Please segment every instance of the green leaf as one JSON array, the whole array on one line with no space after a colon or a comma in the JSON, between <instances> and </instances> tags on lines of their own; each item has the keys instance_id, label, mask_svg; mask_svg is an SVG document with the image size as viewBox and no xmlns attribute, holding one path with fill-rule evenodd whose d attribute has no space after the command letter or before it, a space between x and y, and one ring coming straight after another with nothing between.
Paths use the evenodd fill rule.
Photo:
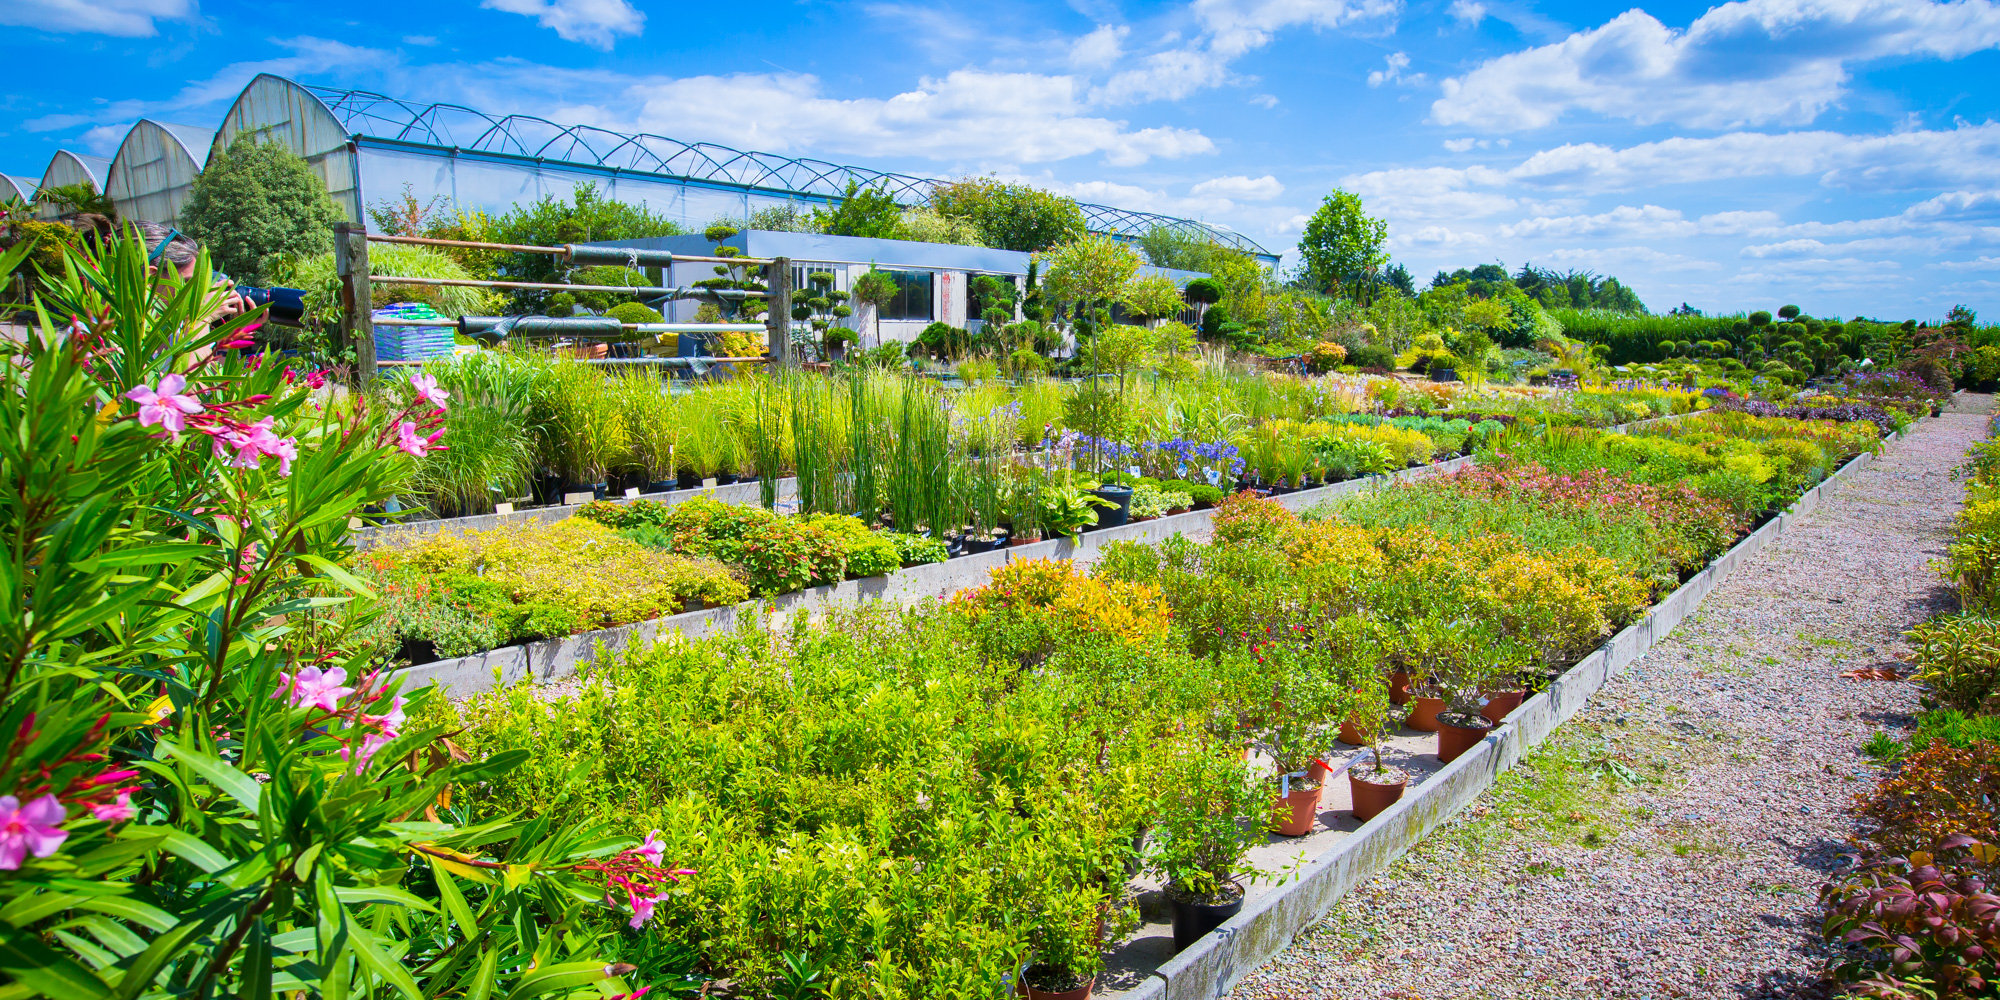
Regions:
<instances>
[{"instance_id":1,"label":"green leaf","mask_svg":"<svg viewBox=\"0 0 2000 1000\"><path fill-rule=\"evenodd\" d=\"M201 752L182 748L162 738L157 744L159 756L179 758L212 784L234 799L253 817L259 812L262 787L254 778L214 757Z\"/></svg>"},{"instance_id":2,"label":"green leaf","mask_svg":"<svg viewBox=\"0 0 2000 1000\"><path fill-rule=\"evenodd\" d=\"M50 948L33 935L8 929L0 929L0 972L41 995L60 1000L90 1000L94 998L109 998L111 994L107 986L85 966Z\"/></svg>"},{"instance_id":3,"label":"green leaf","mask_svg":"<svg viewBox=\"0 0 2000 1000\"><path fill-rule=\"evenodd\" d=\"M234 862L206 843L186 831L161 827L127 827L123 832L127 834L137 831L159 834L159 842L167 851L192 863L211 874L231 866Z\"/></svg>"},{"instance_id":4,"label":"green leaf","mask_svg":"<svg viewBox=\"0 0 2000 1000\"><path fill-rule=\"evenodd\" d=\"M138 924L156 932L163 932L175 926L179 922L173 915L159 908L138 900L116 896L107 896L86 899L73 905L75 909L107 914Z\"/></svg>"},{"instance_id":5,"label":"green leaf","mask_svg":"<svg viewBox=\"0 0 2000 1000\"><path fill-rule=\"evenodd\" d=\"M464 897L456 885L456 880L449 871L442 866L436 858L429 858L434 869L434 880L446 909L456 922L467 941L479 940L480 935L477 922Z\"/></svg>"},{"instance_id":6,"label":"green leaf","mask_svg":"<svg viewBox=\"0 0 2000 1000\"><path fill-rule=\"evenodd\" d=\"M369 887L342 887L335 890L336 896L341 902L351 904L355 903L386 902L427 912L436 912L435 907L422 899L404 890L386 886Z\"/></svg>"},{"instance_id":7,"label":"green leaf","mask_svg":"<svg viewBox=\"0 0 2000 1000\"><path fill-rule=\"evenodd\" d=\"M397 988L412 1000L425 1000L421 991L405 966L384 953L372 934L357 922L350 920L347 925L354 952L361 962Z\"/></svg>"},{"instance_id":8,"label":"green leaf","mask_svg":"<svg viewBox=\"0 0 2000 1000\"><path fill-rule=\"evenodd\" d=\"M528 1000L553 992L564 991L608 979L604 962L578 962L552 966L535 971L522 978L506 996L506 1000Z\"/></svg>"},{"instance_id":9,"label":"green leaf","mask_svg":"<svg viewBox=\"0 0 2000 1000\"><path fill-rule=\"evenodd\" d=\"M477 971L472 985L467 994L467 1000L489 1000L495 984L499 954L497 949L489 944L481 953L480 965Z\"/></svg>"},{"instance_id":10,"label":"green leaf","mask_svg":"<svg viewBox=\"0 0 2000 1000\"><path fill-rule=\"evenodd\" d=\"M345 569L319 555L308 553L298 557L319 569L344 587L371 599L376 596L374 592L368 585Z\"/></svg>"}]
</instances>

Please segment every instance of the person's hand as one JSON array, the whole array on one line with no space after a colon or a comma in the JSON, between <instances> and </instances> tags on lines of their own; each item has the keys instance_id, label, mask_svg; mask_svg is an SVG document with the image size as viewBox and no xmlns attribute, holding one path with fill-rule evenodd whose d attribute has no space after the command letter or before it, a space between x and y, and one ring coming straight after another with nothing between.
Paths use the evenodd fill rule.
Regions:
<instances>
[{"instance_id":1,"label":"person's hand","mask_svg":"<svg viewBox=\"0 0 2000 1000\"><path fill-rule=\"evenodd\" d=\"M233 282L218 279L216 286L227 290L220 304L208 318L211 324L221 323L248 311L251 307L247 299L233 291Z\"/></svg>"}]
</instances>

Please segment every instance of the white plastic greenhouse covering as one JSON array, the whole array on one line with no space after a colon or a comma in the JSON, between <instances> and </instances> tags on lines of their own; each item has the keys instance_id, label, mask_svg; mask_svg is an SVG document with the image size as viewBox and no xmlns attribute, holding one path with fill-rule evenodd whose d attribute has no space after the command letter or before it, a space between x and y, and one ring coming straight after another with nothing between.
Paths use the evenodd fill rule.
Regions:
<instances>
[{"instance_id":1,"label":"white plastic greenhouse covering","mask_svg":"<svg viewBox=\"0 0 2000 1000\"><path fill-rule=\"evenodd\" d=\"M129 131L110 164L105 190L122 218L174 224L196 178L208 159L215 132L200 128L142 119Z\"/></svg>"},{"instance_id":2,"label":"white plastic greenhouse covering","mask_svg":"<svg viewBox=\"0 0 2000 1000\"><path fill-rule=\"evenodd\" d=\"M38 188L37 182L31 178L0 174L0 200L17 198L31 203Z\"/></svg>"},{"instance_id":3,"label":"white plastic greenhouse covering","mask_svg":"<svg viewBox=\"0 0 2000 1000\"><path fill-rule=\"evenodd\" d=\"M87 182L99 193L105 190L106 176L110 163L106 158L77 153L67 150L58 150L47 167L38 186L41 189ZM37 218L54 219L59 213L59 209L51 204L37 207Z\"/></svg>"}]
</instances>

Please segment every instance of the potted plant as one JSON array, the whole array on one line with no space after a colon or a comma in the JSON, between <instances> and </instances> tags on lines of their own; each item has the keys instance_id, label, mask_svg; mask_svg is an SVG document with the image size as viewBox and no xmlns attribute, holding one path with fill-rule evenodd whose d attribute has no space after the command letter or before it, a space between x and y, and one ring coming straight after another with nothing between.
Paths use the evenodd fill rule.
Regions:
<instances>
[{"instance_id":1,"label":"potted plant","mask_svg":"<svg viewBox=\"0 0 2000 1000\"><path fill-rule=\"evenodd\" d=\"M1357 821L1365 823L1400 799L1408 785L1408 774L1401 769L1387 766L1381 756L1381 741L1388 728L1394 724L1396 711L1391 702L1388 689L1378 684L1364 684L1352 690L1350 700L1346 703L1344 730L1369 751L1348 770L1352 811Z\"/></svg>"},{"instance_id":2,"label":"potted plant","mask_svg":"<svg viewBox=\"0 0 2000 1000\"><path fill-rule=\"evenodd\" d=\"M1046 534L1076 536L1087 526L1097 524L1099 516L1096 508L1117 506L1107 500L1079 489L1073 482L1059 481L1042 486L1038 494L1037 522Z\"/></svg>"},{"instance_id":3,"label":"potted plant","mask_svg":"<svg viewBox=\"0 0 2000 1000\"><path fill-rule=\"evenodd\" d=\"M1264 733L1265 749L1275 763L1272 831L1285 836L1302 836L1311 832L1317 820L1322 793L1323 775L1315 775L1313 766L1329 739L1329 685L1313 669L1311 656L1279 656L1276 646L1251 646L1252 652L1262 651L1268 656L1288 661L1280 668L1286 671Z\"/></svg>"},{"instance_id":4,"label":"potted plant","mask_svg":"<svg viewBox=\"0 0 2000 1000\"><path fill-rule=\"evenodd\" d=\"M1176 952L1186 948L1242 910L1247 883L1261 874L1247 859L1249 849L1263 843L1271 809L1268 787L1230 745L1198 739L1174 748L1161 776L1161 812L1155 829L1149 866L1162 880L1171 909Z\"/></svg>"},{"instance_id":5,"label":"potted plant","mask_svg":"<svg viewBox=\"0 0 2000 1000\"><path fill-rule=\"evenodd\" d=\"M1100 948L1098 907L1087 899L1089 894L1056 890L1047 894L1048 902L1028 935L1033 961L1022 970L1020 993L1032 1000L1089 1000L1103 964Z\"/></svg>"},{"instance_id":6,"label":"potted plant","mask_svg":"<svg viewBox=\"0 0 2000 1000\"><path fill-rule=\"evenodd\" d=\"M1480 692L1492 680L1512 673L1511 665L1518 656L1514 642L1488 633L1483 629L1469 630L1462 643L1453 643L1448 655L1441 657L1433 675L1448 701L1447 709L1436 716L1440 762L1449 763L1479 744L1498 723L1480 714L1484 699Z\"/></svg>"}]
</instances>

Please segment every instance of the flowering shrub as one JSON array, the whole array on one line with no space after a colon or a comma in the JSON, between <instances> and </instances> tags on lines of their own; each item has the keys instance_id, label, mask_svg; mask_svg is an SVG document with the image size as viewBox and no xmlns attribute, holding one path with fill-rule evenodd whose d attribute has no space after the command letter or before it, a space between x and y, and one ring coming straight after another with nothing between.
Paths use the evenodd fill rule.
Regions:
<instances>
[{"instance_id":1,"label":"flowering shrub","mask_svg":"<svg viewBox=\"0 0 2000 1000\"><path fill-rule=\"evenodd\" d=\"M1826 937L1850 945L1849 957L1835 966L1835 977L1853 983L1856 994L1891 999L1923 994L1941 998L1985 996L2000 974L2000 897L1988 891L1988 881L2000 860L2000 850L1960 833L1939 839L1935 852L1915 849L1904 856L1854 855L1855 868L1822 889L1821 902L1827 913L1823 926Z\"/></svg>"},{"instance_id":2,"label":"flowering shrub","mask_svg":"<svg viewBox=\"0 0 2000 1000\"><path fill-rule=\"evenodd\" d=\"M0 890L9 992L24 997L190 996L552 994L600 984L620 993L631 967L606 960L599 944L680 878L607 827L459 821L450 792L504 775L520 757L467 761L444 740L446 729L411 722L437 698L430 688L406 695L374 668L380 653L344 629L342 607L375 597L348 568L347 517L399 492L413 457L443 446L444 400L421 386L402 408L384 412L272 357L240 354L256 313L209 325L218 298L204 258L190 282L151 267L141 241L113 239L99 257L66 252L62 275L38 289L35 327L0 360L11 403L0 409L0 519L11 542L0 555L0 739ZM0 256L0 272L12 271L20 252Z\"/></svg>"},{"instance_id":3,"label":"flowering shrub","mask_svg":"<svg viewBox=\"0 0 2000 1000\"><path fill-rule=\"evenodd\" d=\"M660 518L660 525L672 538L675 552L706 557L745 569L753 592L763 597L819 585L837 583L846 577L846 546L840 538L820 527L759 508L725 503L702 495L669 508Z\"/></svg>"}]
</instances>

